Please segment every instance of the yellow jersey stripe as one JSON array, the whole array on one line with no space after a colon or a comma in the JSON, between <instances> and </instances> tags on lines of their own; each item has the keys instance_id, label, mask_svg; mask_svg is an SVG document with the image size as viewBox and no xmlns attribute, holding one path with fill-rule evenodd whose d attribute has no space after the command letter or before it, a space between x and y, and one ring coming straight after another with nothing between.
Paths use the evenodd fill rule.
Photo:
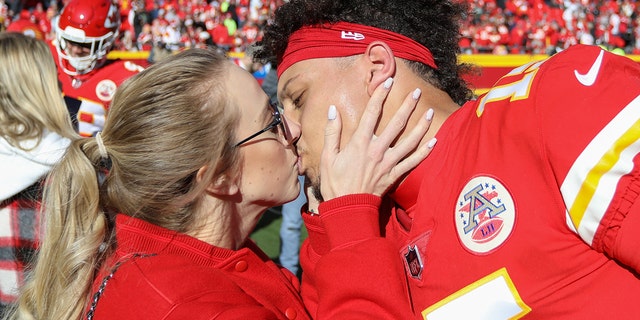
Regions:
<instances>
[{"instance_id":1,"label":"yellow jersey stripe","mask_svg":"<svg viewBox=\"0 0 640 320\"><path fill-rule=\"evenodd\" d=\"M637 97L618 114L591 142L574 163L561 187L561 191L568 211L569 223L587 243L591 244L599 223L614 195L617 184L622 177L633 169L633 159L640 150L640 97Z\"/></svg>"}]
</instances>

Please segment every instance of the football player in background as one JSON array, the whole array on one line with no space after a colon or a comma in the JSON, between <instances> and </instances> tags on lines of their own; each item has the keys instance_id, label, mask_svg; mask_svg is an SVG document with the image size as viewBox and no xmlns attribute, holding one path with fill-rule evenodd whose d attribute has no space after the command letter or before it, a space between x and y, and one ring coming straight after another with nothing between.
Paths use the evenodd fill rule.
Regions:
<instances>
[{"instance_id":1,"label":"football player in background","mask_svg":"<svg viewBox=\"0 0 640 320\"><path fill-rule=\"evenodd\" d=\"M121 23L121 17L118 5L110 0L71 0L62 10L59 16L54 20L54 26L56 37L52 42L52 49L58 68L58 78L61 83L66 103L75 126L80 134L84 136L91 136L102 129L104 123L107 110L117 87L125 80L131 76L143 70L143 66L130 61L106 59L108 55L118 37Z\"/></svg>"}]
</instances>

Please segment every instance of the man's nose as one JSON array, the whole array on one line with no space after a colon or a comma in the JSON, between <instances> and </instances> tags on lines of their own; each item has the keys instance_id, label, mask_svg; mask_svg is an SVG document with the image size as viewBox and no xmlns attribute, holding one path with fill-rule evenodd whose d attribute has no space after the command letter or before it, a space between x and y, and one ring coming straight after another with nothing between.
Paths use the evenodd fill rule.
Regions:
<instances>
[{"instance_id":1,"label":"man's nose","mask_svg":"<svg viewBox=\"0 0 640 320\"><path fill-rule=\"evenodd\" d=\"M68 49L69 54L74 57L79 57L83 55L83 48L79 46L74 45L70 45Z\"/></svg>"}]
</instances>

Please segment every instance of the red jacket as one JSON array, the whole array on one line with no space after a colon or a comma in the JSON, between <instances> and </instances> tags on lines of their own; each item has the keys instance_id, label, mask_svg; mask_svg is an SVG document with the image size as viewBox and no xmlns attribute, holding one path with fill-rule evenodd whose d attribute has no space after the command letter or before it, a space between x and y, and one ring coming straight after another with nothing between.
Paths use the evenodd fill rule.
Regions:
<instances>
[{"instance_id":1,"label":"red jacket","mask_svg":"<svg viewBox=\"0 0 640 320\"><path fill-rule=\"evenodd\" d=\"M165 229L141 220L118 214L116 221L117 248L115 254L104 263L104 268L94 282L92 298L87 307L88 312L95 306L93 319L265 319L309 319L299 295L299 284L294 275L274 263L253 243L249 240L246 247L236 251L216 247L189 236Z\"/></svg>"}]
</instances>

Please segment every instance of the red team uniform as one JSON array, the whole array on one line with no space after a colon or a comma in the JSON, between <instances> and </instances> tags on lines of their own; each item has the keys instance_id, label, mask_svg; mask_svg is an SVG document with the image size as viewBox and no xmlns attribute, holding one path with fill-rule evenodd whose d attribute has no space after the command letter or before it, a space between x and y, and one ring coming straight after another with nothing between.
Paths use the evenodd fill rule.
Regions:
<instances>
[{"instance_id":1,"label":"red team uniform","mask_svg":"<svg viewBox=\"0 0 640 320\"><path fill-rule=\"evenodd\" d=\"M58 65L59 78L68 108L80 134L84 136L92 136L103 128L107 111L116 89L124 80L141 71L143 67L129 61L115 60L107 60L107 55L119 33L120 21L119 9L108 0L103 0L92 3L87 1L72 1L64 7L55 24L56 38L51 44L54 57ZM84 57L75 57L67 52L68 43L75 43L90 49L90 54Z\"/></svg>"},{"instance_id":2,"label":"red team uniform","mask_svg":"<svg viewBox=\"0 0 640 320\"><path fill-rule=\"evenodd\" d=\"M77 121L79 133L84 136L91 136L102 129L104 125L105 117L116 88L125 80L141 71L143 67L130 61L116 60L109 60L105 65L83 76L72 77L67 74L60 68L58 69L59 79L61 83L67 105L74 119L74 123ZM79 84L76 88L74 82Z\"/></svg>"},{"instance_id":3,"label":"red team uniform","mask_svg":"<svg viewBox=\"0 0 640 320\"><path fill-rule=\"evenodd\" d=\"M433 151L390 196L383 199L369 195L351 195L321 203L319 216L304 215L310 236L302 248L301 263L304 270L302 292L312 315L325 316L362 305L363 311L379 318L397 318L393 308L410 304L416 319L640 319L640 309L637 305L640 294L640 158L640 65L632 60L609 53L595 46L578 45L544 60L516 68L498 81L492 90L465 105L447 119L437 134L438 144ZM316 289L323 293L321 309L317 309ZM326 298L333 296L335 300L323 307Z\"/></svg>"}]
</instances>

